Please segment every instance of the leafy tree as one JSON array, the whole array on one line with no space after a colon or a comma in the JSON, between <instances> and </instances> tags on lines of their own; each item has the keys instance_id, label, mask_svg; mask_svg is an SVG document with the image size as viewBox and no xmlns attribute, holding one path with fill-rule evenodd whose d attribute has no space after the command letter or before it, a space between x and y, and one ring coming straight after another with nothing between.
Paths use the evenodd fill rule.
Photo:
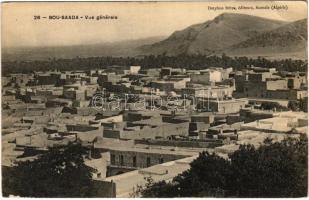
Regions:
<instances>
[{"instance_id":1,"label":"leafy tree","mask_svg":"<svg viewBox=\"0 0 309 200\"><path fill-rule=\"evenodd\" d=\"M52 148L46 153L42 155L37 159L33 161L18 162L16 167L3 172L3 195L6 196L10 194L25 197L89 197L93 191L92 174L95 170L84 164L83 156L87 154L86 149L79 144L70 144L66 147L56 147Z\"/></svg>"},{"instance_id":2,"label":"leafy tree","mask_svg":"<svg viewBox=\"0 0 309 200\"><path fill-rule=\"evenodd\" d=\"M177 196L177 188L174 187L174 185L168 182L164 181L154 182L154 181L151 176L149 177L145 177L146 183L145 187L147 188L151 188L151 190L144 190L142 186L141 185L137 185L136 190L131 194L129 195L132 197L141 197L139 196L148 197L163 197L167 198L169 197L173 197Z\"/></svg>"},{"instance_id":3,"label":"leafy tree","mask_svg":"<svg viewBox=\"0 0 309 200\"><path fill-rule=\"evenodd\" d=\"M288 109L289 108L293 111L298 111L300 108L300 102L296 101L289 101L288 105Z\"/></svg>"},{"instance_id":4,"label":"leafy tree","mask_svg":"<svg viewBox=\"0 0 309 200\"><path fill-rule=\"evenodd\" d=\"M145 197L197 197L208 196L243 197L302 197L307 196L308 177L307 172L308 165L307 152L308 145L306 136L299 139L286 139L280 142L274 142L267 138L260 147L256 148L252 145L241 145L238 150L231 154L227 160L216 155L204 152L195 160L191 164L191 168L174 178L172 182L167 182L163 181L156 183L149 181L144 188L140 190L140 194Z\"/></svg>"},{"instance_id":5,"label":"leafy tree","mask_svg":"<svg viewBox=\"0 0 309 200\"><path fill-rule=\"evenodd\" d=\"M275 102L264 102L261 104L261 108L267 110L274 110L276 109L277 111L282 110L288 110L288 108L280 105L279 103Z\"/></svg>"},{"instance_id":6,"label":"leafy tree","mask_svg":"<svg viewBox=\"0 0 309 200\"><path fill-rule=\"evenodd\" d=\"M199 197L207 195L208 196L217 196L218 191L220 191L222 187L226 187L228 182L227 176L229 176L230 162L220 157L215 154L209 154L208 152L204 152L199 155L199 157L190 164L191 168L187 171L176 177L172 180L177 184L178 192L179 196L184 197L196 196ZM192 187L188 187L189 184Z\"/></svg>"}]
</instances>

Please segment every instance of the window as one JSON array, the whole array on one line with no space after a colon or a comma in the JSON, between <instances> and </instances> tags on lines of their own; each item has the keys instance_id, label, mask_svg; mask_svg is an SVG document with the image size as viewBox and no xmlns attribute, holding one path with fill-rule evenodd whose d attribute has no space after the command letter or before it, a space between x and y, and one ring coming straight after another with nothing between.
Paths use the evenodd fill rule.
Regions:
<instances>
[{"instance_id":1,"label":"window","mask_svg":"<svg viewBox=\"0 0 309 200\"><path fill-rule=\"evenodd\" d=\"M133 159L133 167L136 167L136 156L134 156Z\"/></svg>"},{"instance_id":2,"label":"window","mask_svg":"<svg viewBox=\"0 0 309 200\"><path fill-rule=\"evenodd\" d=\"M115 155L113 154L111 154L111 164L114 165L115 165Z\"/></svg>"},{"instance_id":3,"label":"window","mask_svg":"<svg viewBox=\"0 0 309 200\"><path fill-rule=\"evenodd\" d=\"M124 160L123 155L120 155L120 165L123 166L124 164Z\"/></svg>"},{"instance_id":4,"label":"window","mask_svg":"<svg viewBox=\"0 0 309 200\"><path fill-rule=\"evenodd\" d=\"M147 167L150 167L151 163L151 161L150 157L147 157L147 165L146 163Z\"/></svg>"},{"instance_id":5,"label":"window","mask_svg":"<svg viewBox=\"0 0 309 200\"><path fill-rule=\"evenodd\" d=\"M164 159L162 158L160 158L159 161L160 164L164 163Z\"/></svg>"}]
</instances>

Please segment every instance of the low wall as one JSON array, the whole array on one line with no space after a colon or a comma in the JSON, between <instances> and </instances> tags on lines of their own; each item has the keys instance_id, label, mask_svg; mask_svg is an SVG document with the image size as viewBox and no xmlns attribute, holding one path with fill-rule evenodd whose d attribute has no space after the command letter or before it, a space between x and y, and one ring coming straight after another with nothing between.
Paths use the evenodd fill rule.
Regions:
<instances>
[{"instance_id":1,"label":"low wall","mask_svg":"<svg viewBox=\"0 0 309 200\"><path fill-rule=\"evenodd\" d=\"M222 141L218 140L210 141L190 141L172 140L135 140L135 143L138 144L154 145L165 146L185 147L194 148L215 148L215 147L223 145Z\"/></svg>"},{"instance_id":2,"label":"low wall","mask_svg":"<svg viewBox=\"0 0 309 200\"><path fill-rule=\"evenodd\" d=\"M165 138L172 135L179 135L188 136L189 124L187 121L186 123L174 124L168 123L164 123L160 126L154 127L156 128L144 127L143 129L136 131L124 131L120 132L120 138L125 139L135 139L148 138L153 139L157 137L161 137Z\"/></svg>"}]
</instances>

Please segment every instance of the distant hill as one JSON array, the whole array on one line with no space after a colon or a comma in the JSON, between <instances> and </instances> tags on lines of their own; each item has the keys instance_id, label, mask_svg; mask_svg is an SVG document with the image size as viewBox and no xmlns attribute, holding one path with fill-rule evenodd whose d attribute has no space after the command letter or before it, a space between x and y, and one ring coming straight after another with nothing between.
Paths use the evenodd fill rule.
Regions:
<instances>
[{"instance_id":1,"label":"distant hill","mask_svg":"<svg viewBox=\"0 0 309 200\"><path fill-rule=\"evenodd\" d=\"M258 35L263 32L272 30L286 24L286 22L268 19L249 15L225 13L218 16L212 20L204 22L206 23L193 25L183 30L174 32L170 37L160 42L143 46L139 49L146 54L165 54L169 55L188 54L201 54L205 55L212 54L237 44L250 38Z\"/></svg>"},{"instance_id":2,"label":"distant hill","mask_svg":"<svg viewBox=\"0 0 309 200\"><path fill-rule=\"evenodd\" d=\"M307 19L301 20L284 25L276 29L259 34L244 41L235 45L231 46L228 50L224 51L226 54L233 55L241 55L245 54L250 55L258 55L267 57L275 54L285 56L293 57L293 55L296 57L301 57L305 58L307 53Z\"/></svg>"},{"instance_id":3,"label":"distant hill","mask_svg":"<svg viewBox=\"0 0 309 200\"><path fill-rule=\"evenodd\" d=\"M2 48L2 60L46 60L54 58L63 58L86 57L109 56L121 57L119 56L134 56L138 54L137 50L139 46L150 44L157 42L165 38L161 36L153 37L135 40L122 41L118 42L108 43L95 44L85 45L61 46L51 47L29 47L7 48Z\"/></svg>"}]
</instances>

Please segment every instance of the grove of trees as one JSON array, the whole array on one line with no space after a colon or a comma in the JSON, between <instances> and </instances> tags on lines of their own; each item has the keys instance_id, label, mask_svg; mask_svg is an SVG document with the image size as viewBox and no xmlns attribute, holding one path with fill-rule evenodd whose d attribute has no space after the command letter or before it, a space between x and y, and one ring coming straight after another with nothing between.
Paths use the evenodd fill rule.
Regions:
<instances>
[{"instance_id":1,"label":"grove of trees","mask_svg":"<svg viewBox=\"0 0 309 200\"><path fill-rule=\"evenodd\" d=\"M262 57L255 58L243 57L230 57L223 54L222 56L191 55L184 55L172 56L160 55L156 56L152 55L141 57L92 57L86 58L58 59L30 61L2 61L2 72L4 76L10 73L28 73L34 71L45 71L57 69L58 70L86 70L98 68L102 68L114 65L124 66L135 65L139 65L145 68L172 67L179 67L189 69L205 69L211 67L232 67L239 70L252 65L257 67L272 68L276 68L281 71L296 71L307 72L307 61L287 59L279 60L268 60Z\"/></svg>"}]
</instances>

